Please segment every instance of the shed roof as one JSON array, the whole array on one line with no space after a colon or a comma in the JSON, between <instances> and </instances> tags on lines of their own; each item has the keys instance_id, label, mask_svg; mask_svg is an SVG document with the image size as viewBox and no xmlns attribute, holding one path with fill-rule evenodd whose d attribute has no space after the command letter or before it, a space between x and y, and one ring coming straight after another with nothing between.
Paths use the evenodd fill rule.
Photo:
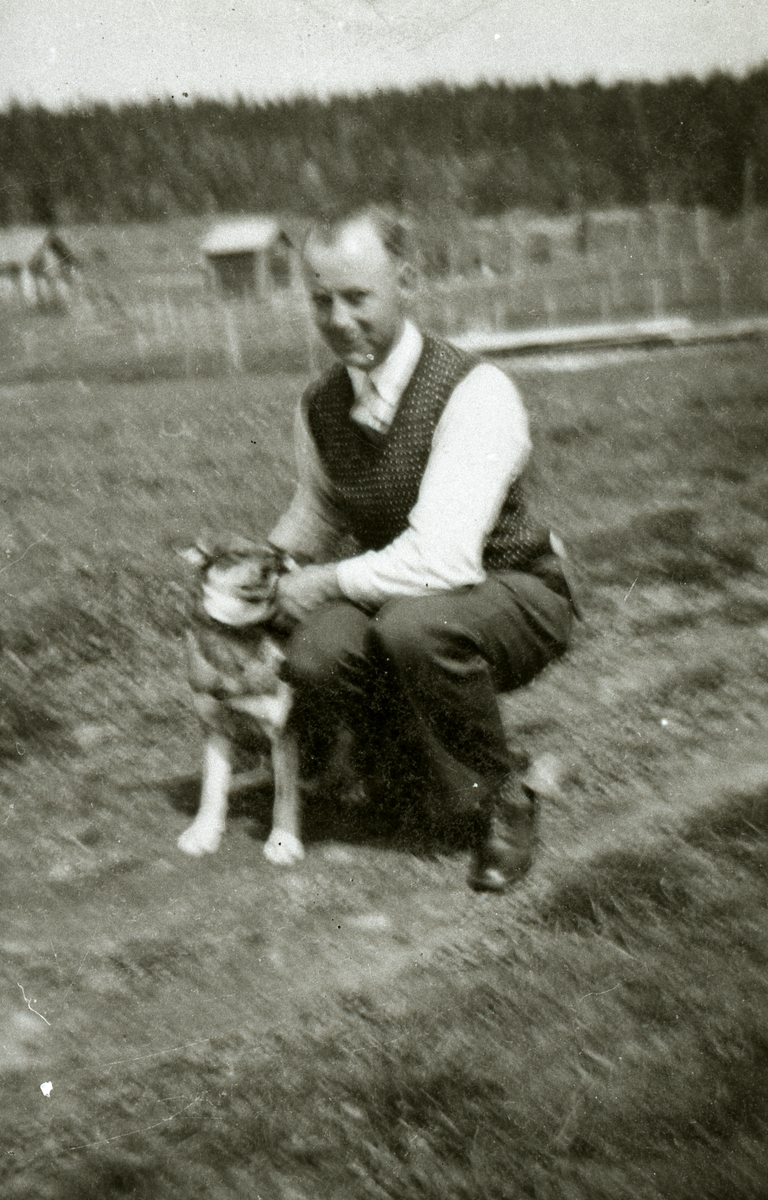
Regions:
<instances>
[{"instance_id":1,"label":"shed roof","mask_svg":"<svg viewBox=\"0 0 768 1200\"><path fill-rule=\"evenodd\" d=\"M274 218L262 216L255 216L222 222L213 227L202 241L202 252L209 257L265 250L277 240L283 231L280 222Z\"/></svg>"},{"instance_id":2,"label":"shed roof","mask_svg":"<svg viewBox=\"0 0 768 1200\"><path fill-rule=\"evenodd\" d=\"M27 266L44 245L48 236L49 232L45 227L16 227L0 231L0 267L4 269Z\"/></svg>"}]
</instances>

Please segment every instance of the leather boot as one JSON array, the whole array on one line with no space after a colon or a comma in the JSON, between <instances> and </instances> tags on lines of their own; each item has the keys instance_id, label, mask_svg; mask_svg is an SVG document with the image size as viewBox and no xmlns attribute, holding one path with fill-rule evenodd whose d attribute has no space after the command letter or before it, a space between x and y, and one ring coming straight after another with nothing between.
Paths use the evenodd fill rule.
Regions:
<instances>
[{"instance_id":1,"label":"leather boot","mask_svg":"<svg viewBox=\"0 0 768 1200\"><path fill-rule=\"evenodd\" d=\"M512 802L499 796L481 813L476 816L473 832L473 844L468 883L473 890L500 893L523 877L532 864L536 842L536 806L534 794L525 788L521 797Z\"/></svg>"}]
</instances>

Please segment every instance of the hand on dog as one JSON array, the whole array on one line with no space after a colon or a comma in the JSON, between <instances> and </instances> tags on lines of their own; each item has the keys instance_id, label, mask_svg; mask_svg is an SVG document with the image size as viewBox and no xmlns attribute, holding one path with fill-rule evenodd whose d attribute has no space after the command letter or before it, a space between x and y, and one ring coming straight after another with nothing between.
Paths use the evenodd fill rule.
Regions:
<instances>
[{"instance_id":1,"label":"hand on dog","mask_svg":"<svg viewBox=\"0 0 768 1200\"><path fill-rule=\"evenodd\" d=\"M336 599L343 599L343 594L338 583L335 563L321 565L310 565L293 570L281 577L278 584L276 597L278 617L289 627L304 620L313 611L322 605Z\"/></svg>"}]
</instances>

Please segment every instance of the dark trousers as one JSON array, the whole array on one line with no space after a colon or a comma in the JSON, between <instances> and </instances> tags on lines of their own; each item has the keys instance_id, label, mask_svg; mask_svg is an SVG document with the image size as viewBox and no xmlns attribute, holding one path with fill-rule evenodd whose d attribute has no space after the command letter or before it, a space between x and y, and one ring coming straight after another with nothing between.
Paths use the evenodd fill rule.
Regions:
<instances>
[{"instance_id":1,"label":"dark trousers","mask_svg":"<svg viewBox=\"0 0 768 1200\"><path fill-rule=\"evenodd\" d=\"M455 816L481 810L509 774L510 760L496 695L527 683L567 647L573 612L566 585L560 587L556 570L554 589L535 575L509 571L488 577L482 584L424 597L395 599L384 604L373 616L344 600L320 607L293 632L287 644L285 674L297 691L295 714L300 737L311 755L339 718L353 731L362 769L394 785L417 773L425 777Z\"/></svg>"}]
</instances>

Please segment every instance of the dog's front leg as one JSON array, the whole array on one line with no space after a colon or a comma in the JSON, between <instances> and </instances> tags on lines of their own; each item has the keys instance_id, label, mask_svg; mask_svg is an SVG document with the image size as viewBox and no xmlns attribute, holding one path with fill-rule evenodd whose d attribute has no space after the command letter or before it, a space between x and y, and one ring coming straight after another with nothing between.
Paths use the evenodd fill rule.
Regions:
<instances>
[{"instance_id":1,"label":"dog's front leg","mask_svg":"<svg viewBox=\"0 0 768 1200\"><path fill-rule=\"evenodd\" d=\"M277 865L290 866L303 859L304 852L300 837L300 818L299 757L297 739L291 730L271 736L275 795L273 811L273 828L264 847L264 854L269 861Z\"/></svg>"},{"instance_id":2,"label":"dog's front leg","mask_svg":"<svg viewBox=\"0 0 768 1200\"><path fill-rule=\"evenodd\" d=\"M228 737L213 731L205 744L200 808L194 821L178 839L178 847L187 854L198 856L218 850L225 827L228 797L232 774L232 747Z\"/></svg>"}]
</instances>

